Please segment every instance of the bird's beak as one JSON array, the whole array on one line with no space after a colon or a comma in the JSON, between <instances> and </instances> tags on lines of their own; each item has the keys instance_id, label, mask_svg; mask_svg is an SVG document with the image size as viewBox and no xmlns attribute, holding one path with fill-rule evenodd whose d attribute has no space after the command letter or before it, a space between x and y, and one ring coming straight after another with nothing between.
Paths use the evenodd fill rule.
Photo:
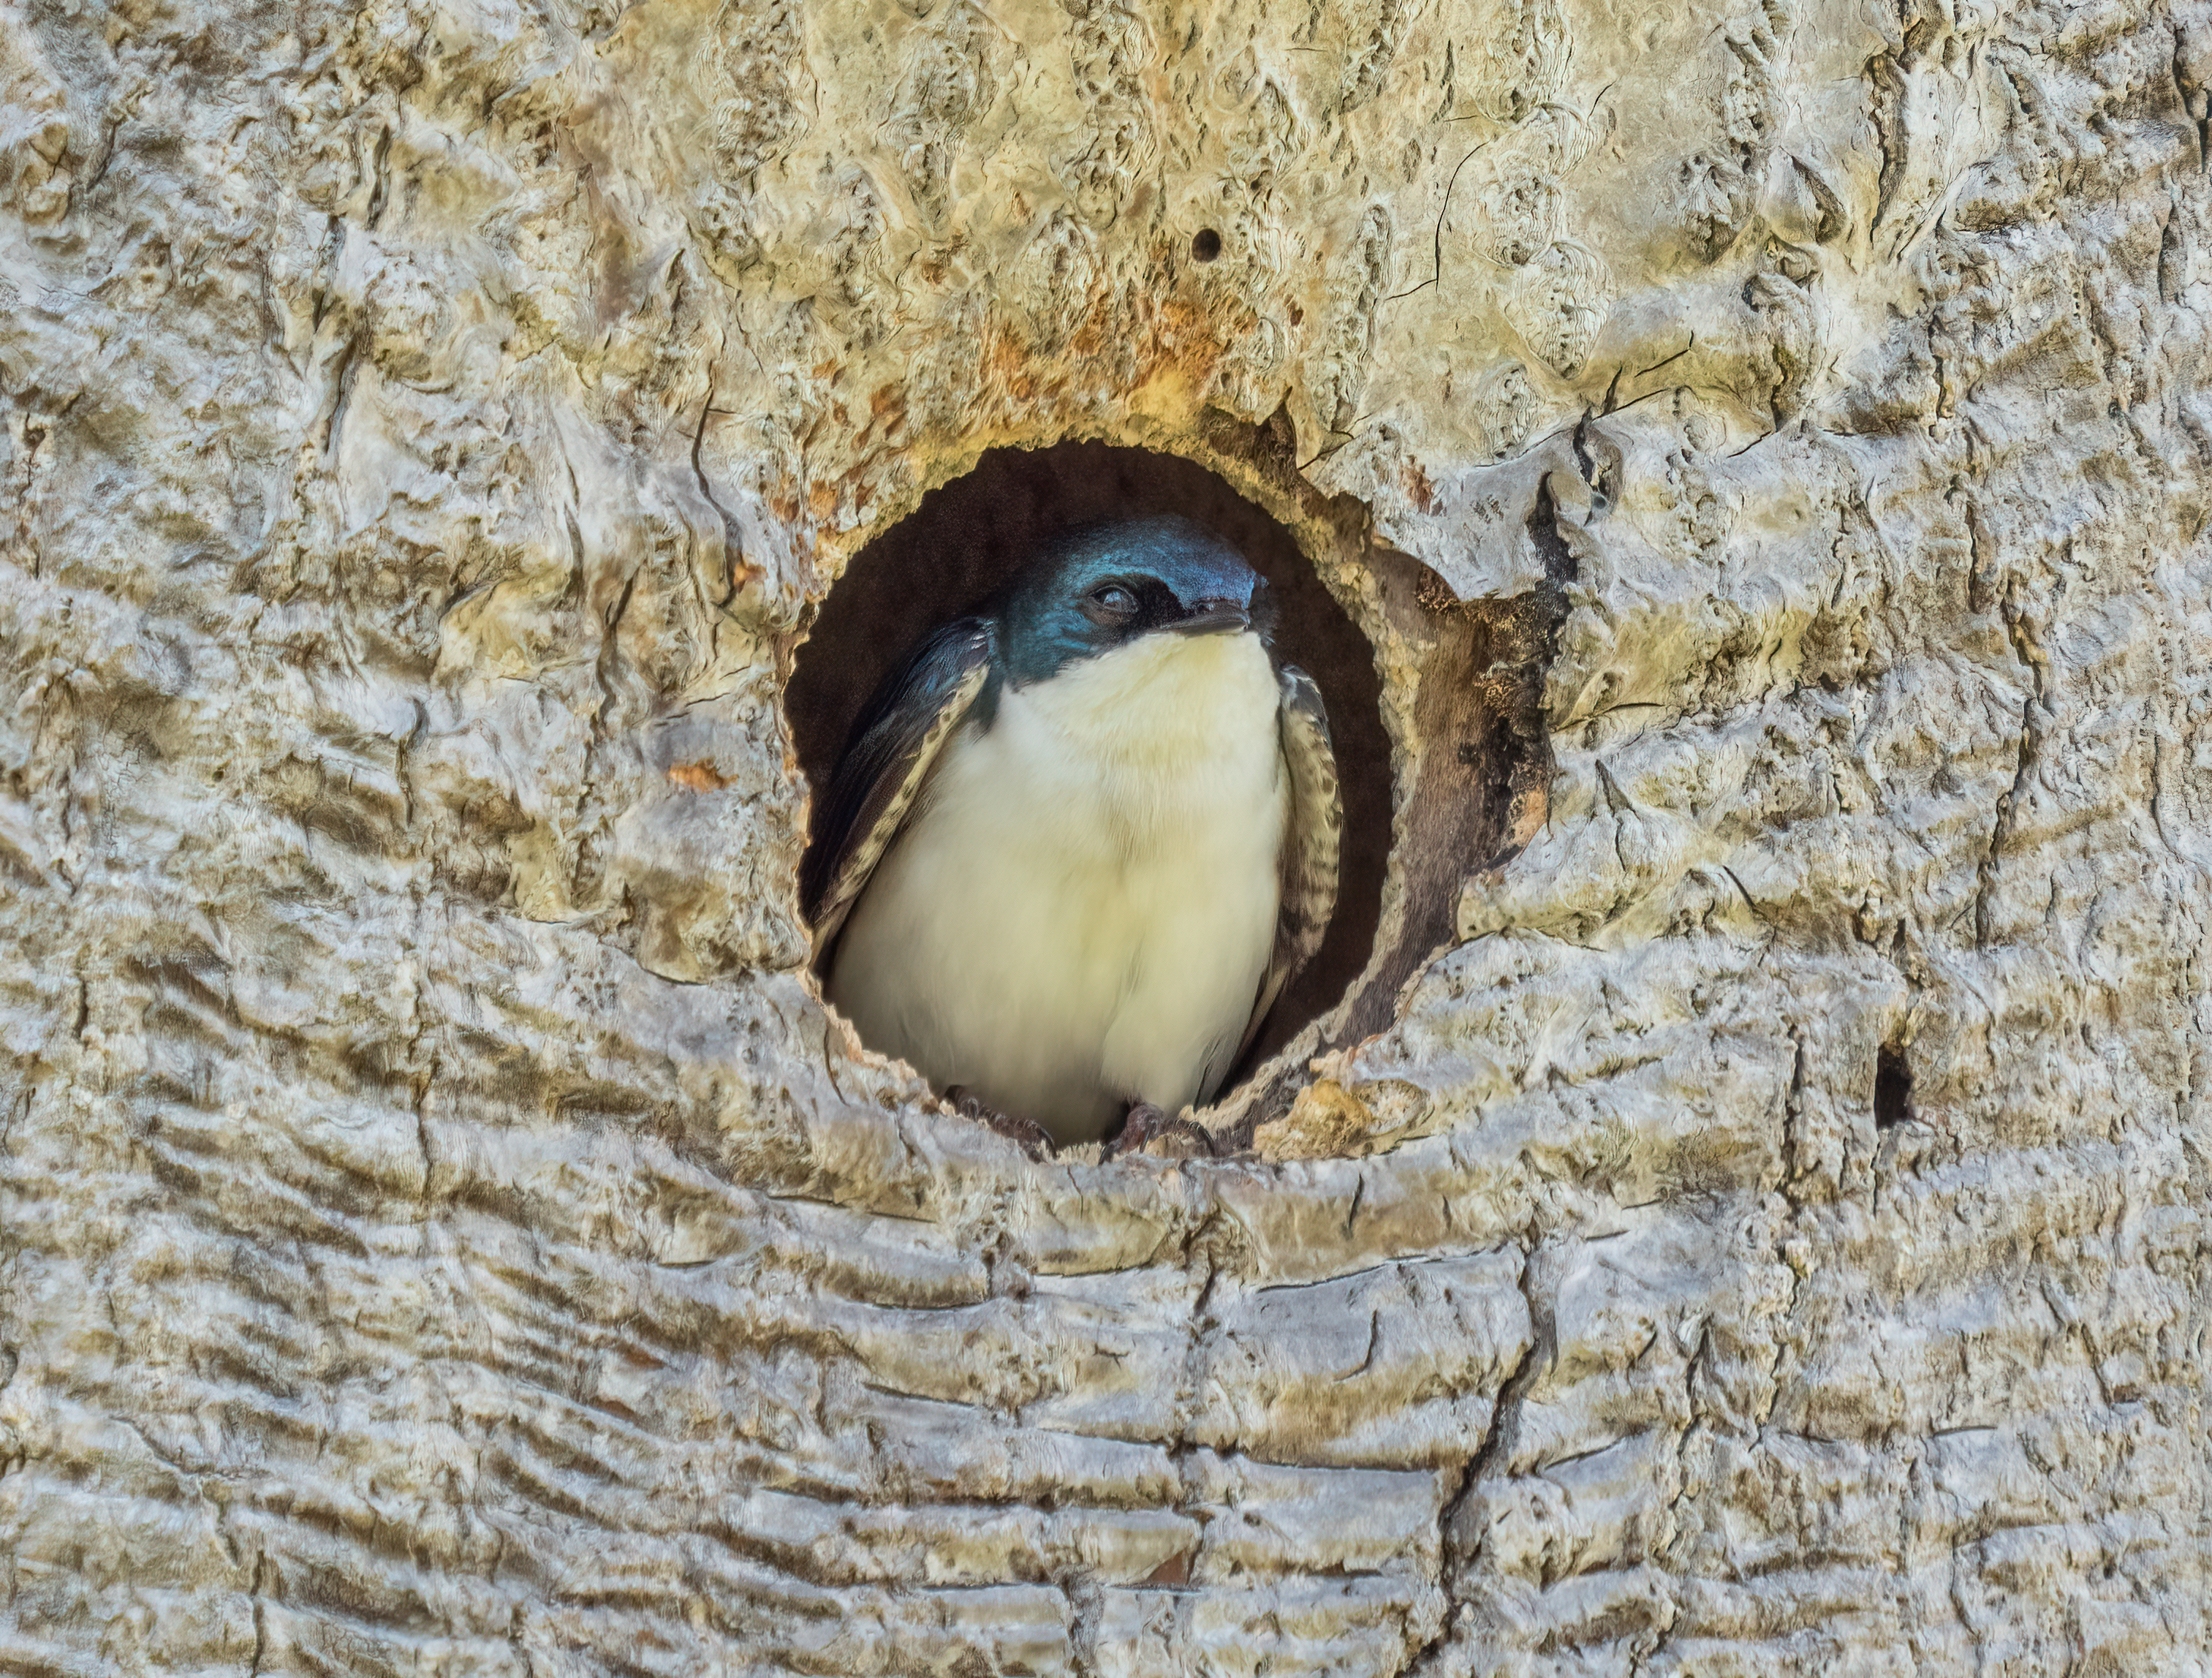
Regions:
<instances>
[{"instance_id":1,"label":"bird's beak","mask_svg":"<svg viewBox=\"0 0 2212 1678\"><path fill-rule=\"evenodd\" d=\"M1240 632L1251 628L1251 618L1248 608L1226 599L1201 599L1196 603L1190 614L1168 626L1182 634L1198 635Z\"/></svg>"}]
</instances>

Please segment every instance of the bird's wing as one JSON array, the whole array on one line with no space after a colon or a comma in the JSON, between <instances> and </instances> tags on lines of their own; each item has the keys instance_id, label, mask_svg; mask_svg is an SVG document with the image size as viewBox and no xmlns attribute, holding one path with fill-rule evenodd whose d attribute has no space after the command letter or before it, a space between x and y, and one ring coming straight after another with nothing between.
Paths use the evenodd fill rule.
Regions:
<instances>
[{"instance_id":1,"label":"bird's wing","mask_svg":"<svg viewBox=\"0 0 2212 1678\"><path fill-rule=\"evenodd\" d=\"M996 626L989 618L969 617L950 623L930 636L895 671L873 696L831 779L802 883L802 897L813 931L816 959L830 947L867 880L906 819L940 751L986 686L995 661Z\"/></svg>"},{"instance_id":2,"label":"bird's wing","mask_svg":"<svg viewBox=\"0 0 2212 1678\"><path fill-rule=\"evenodd\" d=\"M1276 940L1242 1042L1224 1073L1242 1060L1280 993L1320 948L1335 904L1343 818L1339 779L1324 704L1317 687L1303 670L1286 664L1278 672L1281 699L1279 714L1280 748L1291 792L1286 831L1279 863L1280 900Z\"/></svg>"}]
</instances>

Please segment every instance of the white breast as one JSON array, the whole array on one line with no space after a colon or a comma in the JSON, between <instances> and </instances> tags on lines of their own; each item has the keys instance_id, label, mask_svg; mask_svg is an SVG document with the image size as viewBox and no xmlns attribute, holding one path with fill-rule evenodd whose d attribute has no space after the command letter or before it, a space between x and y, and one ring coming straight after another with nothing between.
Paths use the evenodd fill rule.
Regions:
<instances>
[{"instance_id":1,"label":"white breast","mask_svg":"<svg viewBox=\"0 0 2212 1678\"><path fill-rule=\"evenodd\" d=\"M915 816L877 868L845 927L830 982L830 996L872 1048L904 1056L939 1085L966 1085L996 1108L1036 1120L1063 1140L1096 1140L1132 1099L1174 1110L1211 1092L1242 1037L1274 940L1288 793L1279 749L1277 678L1255 635L1161 634L1070 666L1048 682L1004 691L990 727L965 725L948 745Z\"/></svg>"}]
</instances>

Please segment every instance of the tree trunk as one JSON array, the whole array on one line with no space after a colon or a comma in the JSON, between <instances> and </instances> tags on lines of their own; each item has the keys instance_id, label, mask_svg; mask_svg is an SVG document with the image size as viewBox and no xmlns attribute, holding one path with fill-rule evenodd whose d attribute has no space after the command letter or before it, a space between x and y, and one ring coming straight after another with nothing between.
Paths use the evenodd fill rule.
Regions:
<instances>
[{"instance_id":1,"label":"tree trunk","mask_svg":"<svg viewBox=\"0 0 2212 1678\"><path fill-rule=\"evenodd\" d=\"M1583 0L641 0L641 4L11 0L1 13L0 869L0 1671L476 1674L2197 1672L2212 1660L2212 1143L2204 944L2212 842L2205 5L1735 0L1623 9ZM794 891L807 794L781 702L817 604L867 540L994 449L1074 437L1182 455L1279 520L1374 643L1397 770L1398 842L1364 985L1220 1117L1228 1158L1032 1160L851 1040L813 987ZM1520 671L1530 709L1511 780L1437 732L1499 722ZM1541 627L1497 653L1486 612Z\"/></svg>"}]
</instances>

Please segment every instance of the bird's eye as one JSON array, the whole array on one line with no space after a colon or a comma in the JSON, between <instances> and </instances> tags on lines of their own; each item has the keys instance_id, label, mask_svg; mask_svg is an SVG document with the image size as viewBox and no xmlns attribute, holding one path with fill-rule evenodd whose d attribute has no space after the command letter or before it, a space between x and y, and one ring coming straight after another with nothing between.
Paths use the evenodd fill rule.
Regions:
<instances>
[{"instance_id":1,"label":"bird's eye","mask_svg":"<svg viewBox=\"0 0 2212 1678\"><path fill-rule=\"evenodd\" d=\"M1126 586L1116 583L1108 583L1091 591L1090 599L1108 612L1118 617L1130 616L1137 611L1139 603L1133 592Z\"/></svg>"}]
</instances>

